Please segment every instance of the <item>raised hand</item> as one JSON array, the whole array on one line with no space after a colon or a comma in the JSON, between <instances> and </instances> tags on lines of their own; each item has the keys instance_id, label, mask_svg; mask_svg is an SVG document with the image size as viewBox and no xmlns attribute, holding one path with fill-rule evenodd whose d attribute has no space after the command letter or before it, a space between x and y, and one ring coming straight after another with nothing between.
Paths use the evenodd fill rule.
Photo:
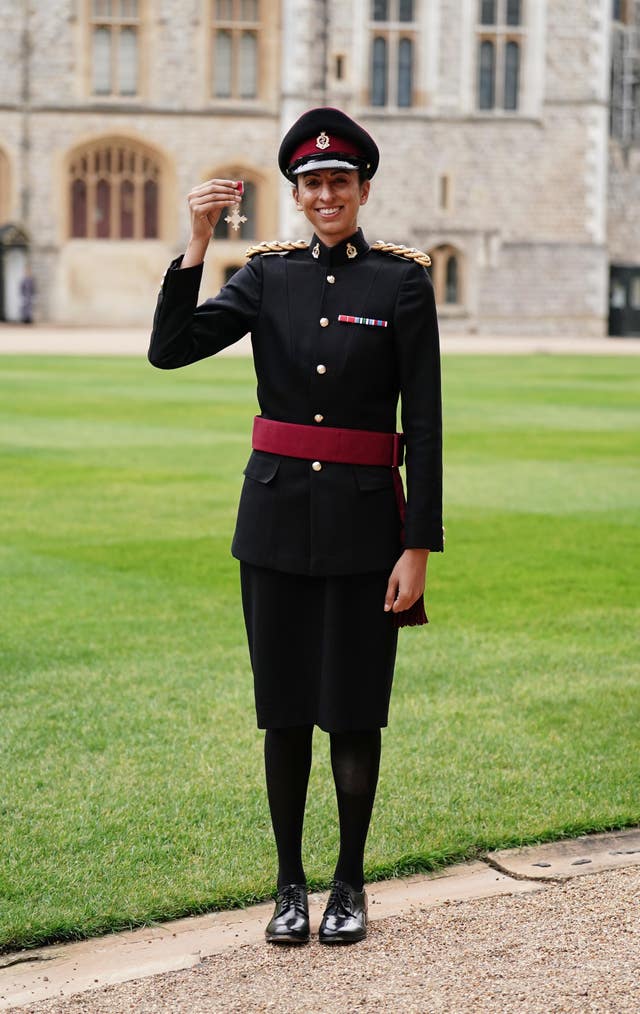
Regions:
<instances>
[{"instance_id":1,"label":"raised hand","mask_svg":"<svg viewBox=\"0 0 640 1014\"><path fill-rule=\"evenodd\" d=\"M242 200L243 186L241 181L218 179L211 179L193 188L188 195L188 200L191 223L191 237L182 264L183 269L202 262L215 227L225 207L237 205Z\"/></svg>"}]
</instances>

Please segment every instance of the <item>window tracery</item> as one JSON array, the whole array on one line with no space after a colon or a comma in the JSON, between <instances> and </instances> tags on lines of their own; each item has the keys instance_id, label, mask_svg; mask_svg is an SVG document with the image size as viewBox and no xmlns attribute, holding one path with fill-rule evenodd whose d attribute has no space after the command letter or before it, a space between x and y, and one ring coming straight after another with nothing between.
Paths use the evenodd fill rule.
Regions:
<instances>
[{"instance_id":1,"label":"window tracery","mask_svg":"<svg viewBox=\"0 0 640 1014\"><path fill-rule=\"evenodd\" d=\"M160 200L161 170L157 158L143 146L127 139L105 139L82 148L73 153L69 162L70 215L69 234L71 238L126 239L157 239L160 231Z\"/></svg>"}]
</instances>

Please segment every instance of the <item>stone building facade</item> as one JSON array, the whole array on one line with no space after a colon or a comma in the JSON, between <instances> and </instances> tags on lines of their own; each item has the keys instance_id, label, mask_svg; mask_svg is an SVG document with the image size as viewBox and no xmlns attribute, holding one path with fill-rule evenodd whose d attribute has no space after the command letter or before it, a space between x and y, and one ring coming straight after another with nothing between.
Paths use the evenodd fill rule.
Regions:
<instances>
[{"instance_id":1,"label":"stone building facade","mask_svg":"<svg viewBox=\"0 0 640 1014\"><path fill-rule=\"evenodd\" d=\"M0 242L4 317L16 303L12 290L28 256L38 287L36 318L69 323L148 324L162 270L188 239L187 191L213 175L244 179L248 185L241 231L221 222L207 260L201 296L214 293L243 258L249 240L309 236L274 163L279 140L292 121L310 105L337 105L361 121L379 142L383 158L362 221L366 234L430 251L443 329L473 333L598 335L608 332L611 263L631 271L627 299L634 300L633 272L640 274L640 85L634 86L634 49L640 33L640 0L419 0L0 0ZM614 72L622 35L625 40L624 88Z\"/></svg>"}]
</instances>

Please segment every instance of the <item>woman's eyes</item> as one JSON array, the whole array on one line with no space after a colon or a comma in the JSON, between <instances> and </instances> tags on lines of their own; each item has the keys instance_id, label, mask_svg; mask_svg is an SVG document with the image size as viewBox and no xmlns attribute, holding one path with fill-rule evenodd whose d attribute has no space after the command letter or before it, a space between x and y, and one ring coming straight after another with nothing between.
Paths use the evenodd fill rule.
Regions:
<instances>
[{"instance_id":1,"label":"woman's eyes","mask_svg":"<svg viewBox=\"0 0 640 1014\"><path fill-rule=\"evenodd\" d=\"M334 177L330 180L330 184L334 186L343 186L347 185L349 181L346 177ZM305 188L312 189L318 187L320 184L320 179L305 179Z\"/></svg>"}]
</instances>

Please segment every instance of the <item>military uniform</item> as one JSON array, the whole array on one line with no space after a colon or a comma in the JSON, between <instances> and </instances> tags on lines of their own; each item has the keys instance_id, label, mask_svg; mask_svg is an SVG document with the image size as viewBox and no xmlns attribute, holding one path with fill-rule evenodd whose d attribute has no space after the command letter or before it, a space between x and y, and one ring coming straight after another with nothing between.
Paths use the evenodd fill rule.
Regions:
<instances>
[{"instance_id":1,"label":"military uniform","mask_svg":"<svg viewBox=\"0 0 640 1014\"><path fill-rule=\"evenodd\" d=\"M196 306L202 266L178 270L182 259L174 260L164 280L155 315L148 359L165 370L183 366L215 354L251 331L261 415L285 422L388 432L395 430L398 395L402 397L402 426L406 442L407 504L404 545L442 550L440 377L437 323L432 284L424 268L412 260L371 249L360 230L348 240L329 248L314 236L308 246L285 253L258 254L226 284L217 297ZM318 654L343 655L322 666L341 673L337 681L344 688L349 670L355 682L346 710L342 693L328 704L328 713L318 715L313 701L299 701L291 715L291 724L302 724L312 712L317 723L335 729L338 709L347 722L385 724L395 656L395 634L391 617L382 610L388 576L401 552L399 519L390 468L311 461L253 451L246 466L232 551L243 564L244 601L254 668L275 667L274 679L305 682L304 645L319 665ZM331 631L313 624L327 614L324 585L313 592L313 582L277 583L277 594L256 593L250 567L307 578L367 575L360 593L352 581L340 608L332 611ZM278 714L270 678L267 706L258 717L260 726L285 722L286 709ZM291 664L284 665L281 657L294 629L297 643ZM375 603L377 614L357 617L364 598ZM372 700L376 681L371 674L381 669L379 701ZM339 614L343 613L346 632L337 632ZM340 321L343 316L372 323Z\"/></svg>"},{"instance_id":2,"label":"military uniform","mask_svg":"<svg viewBox=\"0 0 640 1014\"><path fill-rule=\"evenodd\" d=\"M220 352L251 331L260 413L266 419L309 426L393 433L400 395L406 448L407 502L403 543L406 548L443 549L440 370L437 321L432 283L413 250L401 256L369 245L360 230L335 246L326 246L315 234L309 244L263 244L212 300L196 305L203 265L180 270L181 257L170 264L158 300L149 352L150 363L165 370L184 366ZM255 682L259 726L317 724L328 730L385 726L395 658L397 632L391 615L382 612L388 576L402 551L400 524L391 468L303 459L254 450L247 465L231 552L241 561L243 602Z\"/></svg>"}]
</instances>

